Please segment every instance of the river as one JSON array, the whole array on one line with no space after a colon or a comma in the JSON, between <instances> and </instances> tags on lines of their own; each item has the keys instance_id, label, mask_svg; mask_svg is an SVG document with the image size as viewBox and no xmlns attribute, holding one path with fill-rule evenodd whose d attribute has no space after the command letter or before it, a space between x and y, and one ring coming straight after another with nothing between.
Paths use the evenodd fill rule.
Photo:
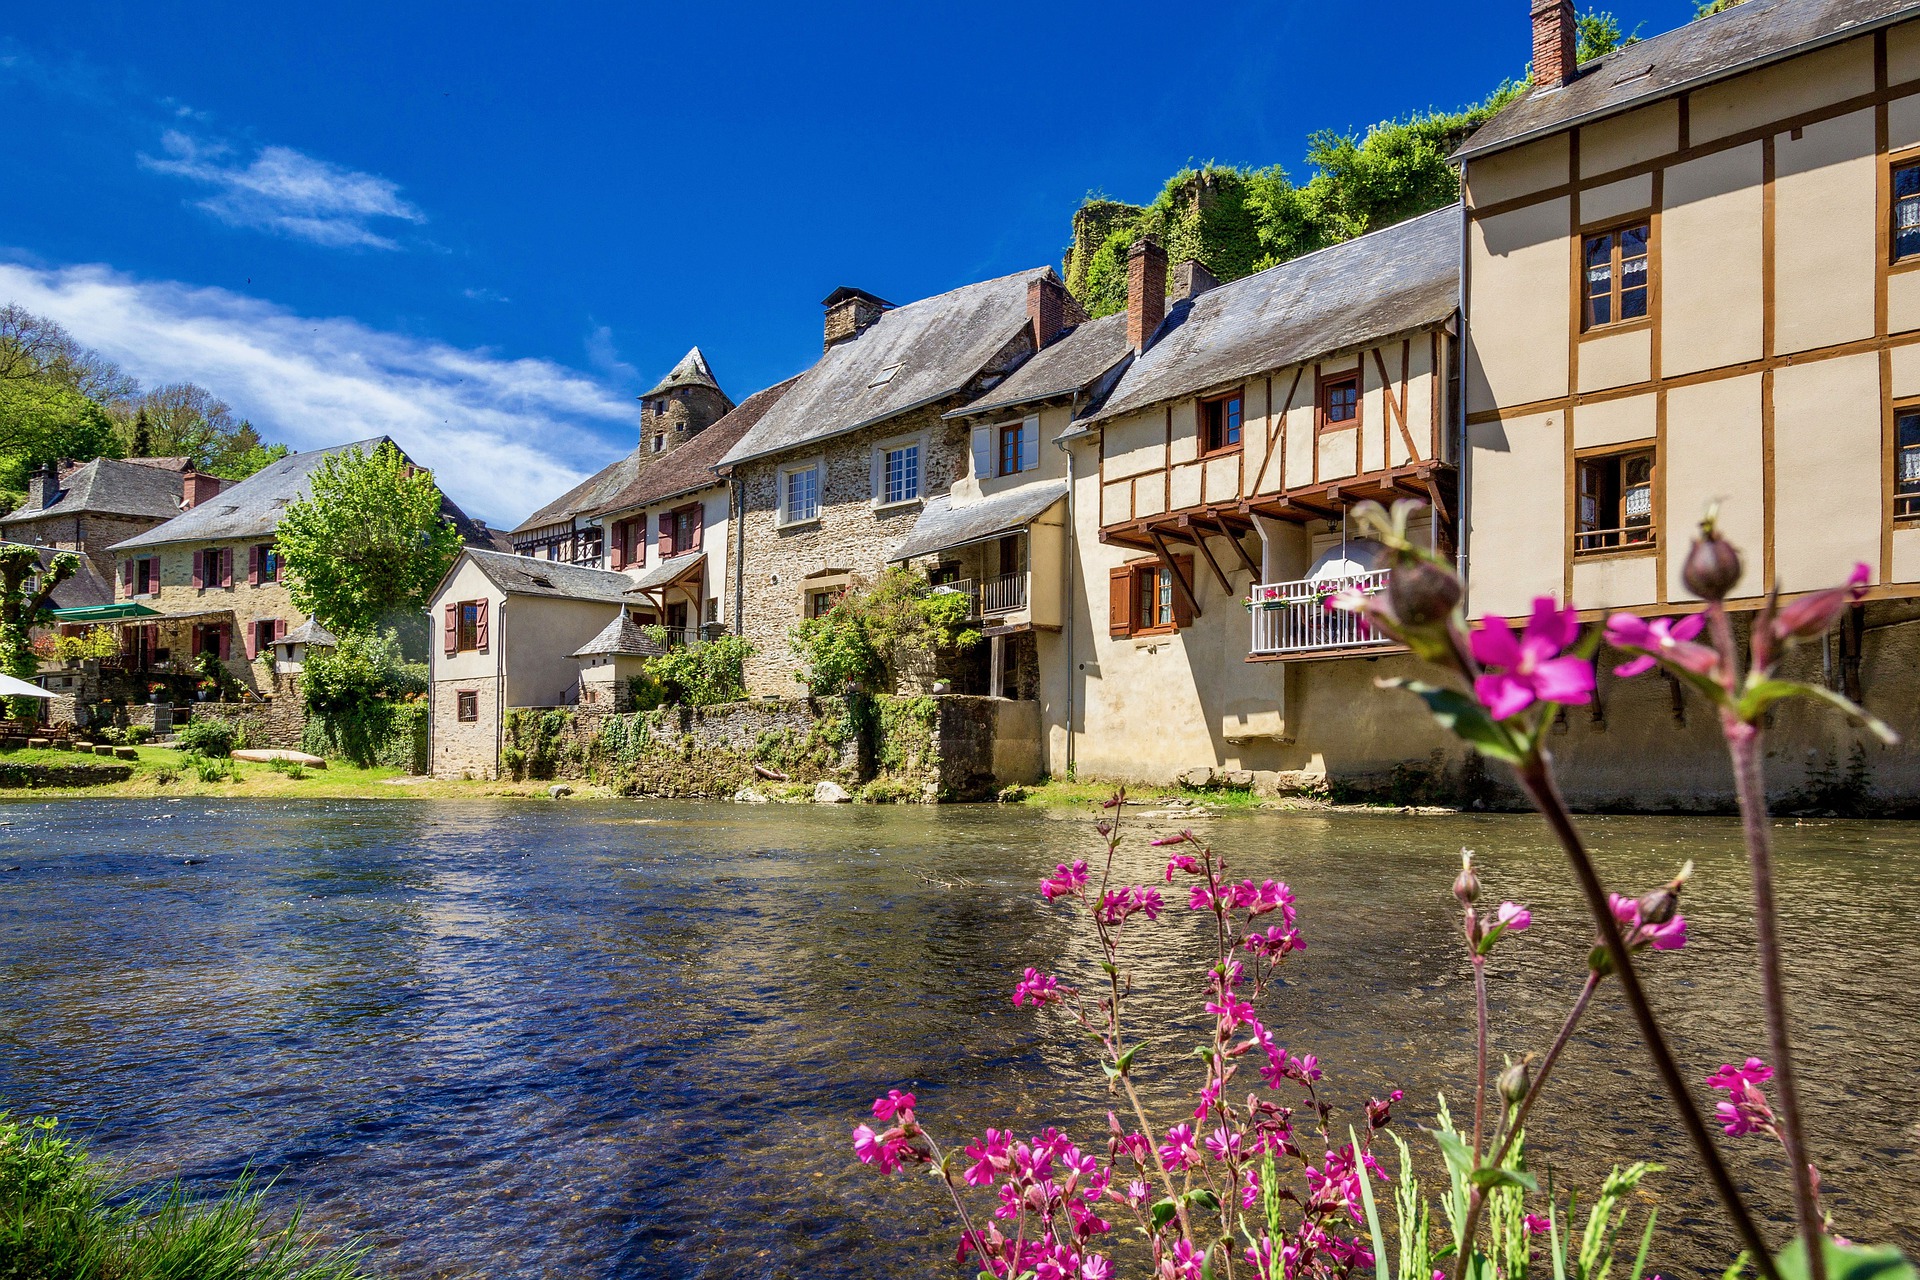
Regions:
<instances>
[{"instance_id":1,"label":"river","mask_svg":"<svg viewBox=\"0 0 1920 1280\"><path fill-rule=\"evenodd\" d=\"M852 1160L846 1135L876 1093L911 1084L928 1126L958 1142L987 1126L1064 1124L1098 1141L1103 1087L1072 1039L1007 1000L1024 965L1084 976L1089 960L1064 914L1033 891L1053 862L1095 852L1087 814L990 808L761 807L621 802L182 802L15 802L0 812L0 1104L58 1114L143 1174L212 1188L252 1164L332 1234L362 1233L393 1277L874 1277L951 1275L952 1233L928 1179L884 1179ZM1499 950L1492 983L1496 1050L1544 1049L1578 985L1589 932L1558 853L1532 817L1225 814L1198 824L1241 874L1291 882L1308 944L1267 1012L1280 1042L1320 1056L1344 1125L1366 1094L1404 1088L1397 1121L1418 1147L1438 1090L1470 1106L1471 988L1448 891L1463 844L1479 850L1489 897L1531 903L1535 927ZM1920 825L1787 819L1780 827L1781 896L1815 1151L1841 1231L1920 1252ZM1695 859L1687 949L1649 957L1645 977L1693 1074L1764 1051L1735 824L1721 819L1604 817L1585 821L1607 877L1637 892ZM1649 1157L1671 1166L1648 1185L1662 1212L1655 1262L1666 1276L1718 1274L1731 1252L1621 1011L1603 994L1532 1127L1536 1166L1590 1187L1613 1161ZM1147 929L1137 962L1143 989L1181 981L1207 942L1183 909ZM1726 1142L1773 1224L1784 1222L1782 1163L1760 1138ZM1123 858L1131 879L1150 878L1165 859L1131 839ZM1155 1007L1193 1010L1191 987ZM1160 1061L1192 1079L1174 1044ZM1129 816L1141 837L1169 822Z\"/></svg>"}]
</instances>

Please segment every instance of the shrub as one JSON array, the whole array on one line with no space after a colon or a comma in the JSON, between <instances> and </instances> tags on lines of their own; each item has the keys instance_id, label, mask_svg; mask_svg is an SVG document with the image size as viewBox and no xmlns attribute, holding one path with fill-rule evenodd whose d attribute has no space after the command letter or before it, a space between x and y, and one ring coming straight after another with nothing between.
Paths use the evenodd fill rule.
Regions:
<instances>
[{"instance_id":1,"label":"shrub","mask_svg":"<svg viewBox=\"0 0 1920 1280\"><path fill-rule=\"evenodd\" d=\"M309 710L322 713L353 712L375 701L397 701L425 691L427 682L424 665L406 662L397 632L391 629L381 634L350 633L340 636L335 649L309 649L301 679L302 696Z\"/></svg>"},{"instance_id":2,"label":"shrub","mask_svg":"<svg viewBox=\"0 0 1920 1280\"><path fill-rule=\"evenodd\" d=\"M646 660L642 671L659 687L662 697L644 709L667 703L695 706L705 706L741 700L746 697L744 664L754 651L752 646L739 637L722 636L708 641L671 648L662 655Z\"/></svg>"},{"instance_id":3,"label":"shrub","mask_svg":"<svg viewBox=\"0 0 1920 1280\"><path fill-rule=\"evenodd\" d=\"M187 765L193 769L199 781L206 783L237 780L237 770L231 759L215 758L194 752L186 756Z\"/></svg>"},{"instance_id":4,"label":"shrub","mask_svg":"<svg viewBox=\"0 0 1920 1280\"><path fill-rule=\"evenodd\" d=\"M228 757L236 746L239 735L238 727L231 721L217 716L195 717L176 732L176 739L182 750L213 757Z\"/></svg>"},{"instance_id":5,"label":"shrub","mask_svg":"<svg viewBox=\"0 0 1920 1280\"><path fill-rule=\"evenodd\" d=\"M153 773L154 780L157 785L168 786L178 781L181 776L181 769L173 765L161 765L156 767Z\"/></svg>"},{"instance_id":6,"label":"shrub","mask_svg":"<svg viewBox=\"0 0 1920 1280\"><path fill-rule=\"evenodd\" d=\"M118 639L115 628L108 626L95 626L75 636L62 635L54 638L52 645L54 656L64 661L78 661L86 659L100 659L114 656L118 651Z\"/></svg>"},{"instance_id":7,"label":"shrub","mask_svg":"<svg viewBox=\"0 0 1920 1280\"><path fill-rule=\"evenodd\" d=\"M871 582L855 581L822 616L805 620L790 631L790 644L806 670L798 676L815 697L840 693L850 685L872 692L891 692L897 673L914 661L942 649L970 647L982 638L978 629L967 627L968 598L956 592L937 592L925 576L895 566Z\"/></svg>"}]
</instances>

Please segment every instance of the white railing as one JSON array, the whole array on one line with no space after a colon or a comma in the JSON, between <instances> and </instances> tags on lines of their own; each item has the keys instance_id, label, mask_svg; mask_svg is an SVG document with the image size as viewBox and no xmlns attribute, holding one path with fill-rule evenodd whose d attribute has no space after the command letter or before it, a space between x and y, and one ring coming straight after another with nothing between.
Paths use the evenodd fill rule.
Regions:
<instances>
[{"instance_id":1,"label":"white railing","mask_svg":"<svg viewBox=\"0 0 1920 1280\"><path fill-rule=\"evenodd\" d=\"M935 594L958 594L964 596L968 603L967 618L977 618L981 616L980 603L980 587L973 579L958 579L934 586L933 590Z\"/></svg>"},{"instance_id":2,"label":"white railing","mask_svg":"<svg viewBox=\"0 0 1920 1280\"><path fill-rule=\"evenodd\" d=\"M985 581L982 586L980 606L982 615L990 615L1013 612L1026 607L1028 596L1028 575L1024 572L1001 575Z\"/></svg>"},{"instance_id":3,"label":"white railing","mask_svg":"<svg viewBox=\"0 0 1920 1280\"><path fill-rule=\"evenodd\" d=\"M1346 577L1256 585L1251 589L1251 652L1255 654L1287 654L1367 648L1391 643L1389 637L1374 634L1360 614L1327 609L1325 599L1352 586L1370 594L1384 589L1389 571L1381 570Z\"/></svg>"}]
</instances>

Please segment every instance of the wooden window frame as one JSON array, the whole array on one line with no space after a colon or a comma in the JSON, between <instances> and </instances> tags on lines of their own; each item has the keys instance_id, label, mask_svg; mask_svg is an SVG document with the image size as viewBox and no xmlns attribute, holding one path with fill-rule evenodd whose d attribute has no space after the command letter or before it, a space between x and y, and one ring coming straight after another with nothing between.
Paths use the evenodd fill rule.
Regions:
<instances>
[{"instance_id":1,"label":"wooden window frame","mask_svg":"<svg viewBox=\"0 0 1920 1280\"><path fill-rule=\"evenodd\" d=\"M1172 635L1193 625L1193 611L1174 576L1175 571L1157 557L1132 561L1111 569L1109 575L1110 636L1114 638L1141 638ZM1147 580L1153 580L1156 595L1164 594L1169 600L1168 621L1142 625L1139 605ZM1174 557L1191 583L1192 557L1182 555ZM1122 589L1120 583L1125 583L1124 611L1117 610L1110 593ZM1117 619L1124 615L1124 629Z\"/></svg>"},{"instance_id":2,"label":"wooden window frame","mask_svg":"<svg viewBox=\"0 0 1920 1280\"><path fill-rule=\"evenodd\" d=\"M1896 401L1892 406L1892 420L1889 436L1892 453L1888 463L1892 481L1892 495L1891 518L1895 527L1910 528L1920 523L1920 483L1909 493L1901 493L1899 465L1902 448L1900 441L1900 419L1904 416L1920 417L1920 400Z\"/></svg>"},{"instance_id":3,"label":"wooden window frame","mask_svg":"<svg viewBox=\"0 0 1920 1280\"><path fill-rule=\"evenodd\" d=\"M1614 333L1652 325L1655 297L1654 269L1657 257L1653 237L1653 221L1650 213L1641 213L1625 219L1582 229L1576 238L1578 297L1581 333ZM1624 261L1621 254L1622 234L1637 229L1645 230L1645 242L1645 310L1641 315L1625 318L1620 314L1623 295ZM1594 321L1587 283L1587 259L1589 242L1603 236L1612 238L1609 261L1610 283L1609 302L1611 318L1605 321Z\"/></svg>"},{"instance_id":4,"label":"wooden window frame","mask_svg":"<svg viewBox=\"0 0 1920 1280\"><path fill-rule=\"evenodd\" d=\"M1245 403L1244 386L1212 395L1199 398L1196 402L1196 438L1200 458L1209 458L1240 452L1243 448L1245 428ZM1239 423L1231 429L1237 437L1230 441L1225 439L1228 430L1225 424L1225 406L1234 402L1239 404ZM1215 405L1220 407L1222 430L1220 443L1216 444L1212 441L1212 424L1209 419L1209 412Z\"/></svg>"},{"instance_id":5,"label":"wooden window frame","mask_svg":"<svg viewBox=\"0 0 1920 1280\"><path fill-rule=\"evenodd\" d=\"M470 690L456 691L456 720L460 722L477 722L479 718L478 711L478 692Z\"/></svg>"},{"instance_id":6,"label":"wooden window frame","mask_svg":"<svg viewBox=\"0 0 1920 1280\"><path fill-rule=\"evenodd\" d=\"M1884 166L1886 201L1883 213L1883 230L1885 235L1884 258L1888 271L1906 271L1920 268L1920 249L1903 256L1898 253L1898 210L1902 198L1897 191L1896 177L1900 171L1908 169L1920 170L1920 147L1911 147L1884 157Z\"/></svg>"},{"instance_id":7,"label":"wooden window frame","mask_svg":"<svg viewBox=\"0 0 1920 1280\"><path fill-rule=\"evenodd\" d=\"M1315 405L1316 435L1337 431L1358 430L1362 423L1365 387L1362 368L1357 367L1351 370L1332 374L1322 373L1316 374ZM1329 414L1329 391L1350 384L1354 387L1354 410L1351 417L1340 421L1333 421Z\"/></svg>"},{"instance_id":8,"label":"wooden window frame","mask_svg":"<svg viewBox=\"0 0 1920 1280\"><path fill-rule=\"evenodd\" d=\"M478 638L480 601L475 600L457 602L457 626L456 653L479 652Z\"/></svg>"},{"instance_id":9,"label":"wooden window frame","mask_svg":"<svg viewBox=\"0 0 1920 1280\"><path fill-rule=\"evenodd\" d=\"M1613 445L1576 451L1574 458L1574 503L1570 513L1572 554L1576 560L1656 554L1660 544L1660 468L1658 447L1655 441L1638 441L1624 445ZM1581 472L1590 465L1618 460L1621 471L1613 525L1591 530L1581 530ZM1649 518L1646 538L1634 541L1625 541L1626 499L1625 467L1627 460L1644 455L1649 461ZM1581 537L1614 534L1622 534L1620 543L1581 547Z\"/></svg>"}]
</instances>

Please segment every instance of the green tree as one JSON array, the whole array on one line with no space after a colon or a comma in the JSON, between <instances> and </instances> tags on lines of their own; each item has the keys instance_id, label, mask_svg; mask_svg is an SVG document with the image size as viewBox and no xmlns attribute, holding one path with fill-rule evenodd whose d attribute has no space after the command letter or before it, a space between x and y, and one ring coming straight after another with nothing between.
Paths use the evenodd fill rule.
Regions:
<instances>
[{"instance_id":1,"label":"green tree","mask_svg":"<svg viewBox=\"0 0 1920 1280\"><path fill-rule=\"evenodd\" d=\"M1695 20L1700 20L1728 10L1744 2L1744 0L1708 0L1696 7Z\"/></svg>"},{"instance_id":2,"label":"green tree","mask_svg":"<svg viewBox=\"0 0 1920 1280\"><path fill-rule=\"evenodd\" d=\"M108 415L98 403L69 388L38 380L0 380L0 499L15 507L24 496L28 477L41 466L65 459L83 461L102 456L121 457L121 441Z\"/></svg>"},{"instance_id":3,"label":"green tree","mask_svg":"<svg viewBox=\"0 0 1920 1280\"><path fill-rule=\"evenodd\" d=\"M153 439L150 421L145 409L141 408L137 413L132 427L130 447L130 457L153 457Z\"/></svg>"},{"instance_id":4,"label":"green tree","mask_svg":"<svg viewBox=\"0 0 1920 1280\"><path fill-rule=\"evenodd\" d=\"M357 448L327 456L311 475L309 493L287 506L277 530L277 544L286 566L293 603L338 634L396 628L414 651L425 645L424 601L460 553L461 539L453 523L442 512L442 496L430 472L413 467L389 441L368 454Z\"/></svg>"},{"instance_id":5,"label":"green tree","mask_svg":"<svg viewBox=\"0 0 1920 1280\"><path fill-rule=\"evenodd\" d=\"M266 445L250 422L243 419L232 432L213 449L206 468L209 473L230 481L243 480L275 461L288 456L288 447L283 444Z\"/></svg>"},{"instance_id":6,"label":"green tree","mask_svg":"<svg viewBox=\"0 0 1920 1280\"><path fill-rule=\"evenodd\" d=\"M52 597L55 590L79 570L79 558L71 553L59 553L43 569L38 548L17 544L0 544L0 670L23 680L30 680L38 673L39 659L31 650L31 631L52 621ZM12 699L14 715L28 715L35 699Z\"/></svg>"}]
</instances>

